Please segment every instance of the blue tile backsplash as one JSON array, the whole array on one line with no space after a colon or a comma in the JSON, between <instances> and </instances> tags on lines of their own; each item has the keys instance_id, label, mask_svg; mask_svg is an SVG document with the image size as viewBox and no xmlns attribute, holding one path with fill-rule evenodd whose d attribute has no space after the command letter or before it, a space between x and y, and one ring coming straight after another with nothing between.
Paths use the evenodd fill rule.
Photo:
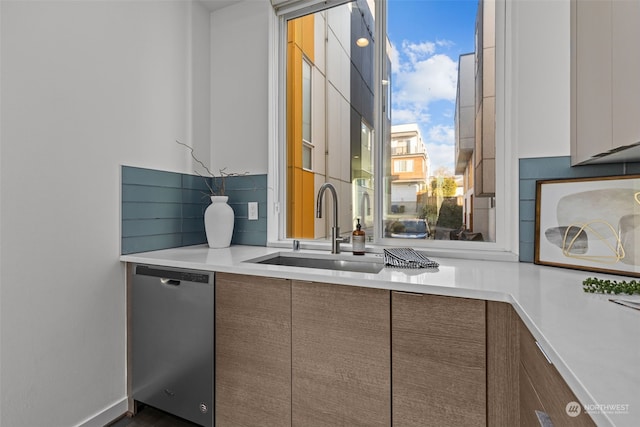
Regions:
<instances>
[{"instance_id":1,"label":"blue tile backsplash","mask_svg":"<svg viewBox=\"0 0 640 427\"><path fill-rule=\"evenodd\" d=\"M211 180L200 176L126 166L122 166L122 207L121 253L125 254L199 244L207 244L203 221L204 211L210 203L207 185L205 179ZM266 175L249 175L226 178L226 193L229 197L229 203L235 213L235 223L232 244L259 245L266 246ZM258 221L247 221L247 201L258 202L259 217Z\"/></svg>"},{"instance_id":2,"label":"blue tile backsplash","mask_svg":"<svg viewBox=\"0 0 640 427\"><path fill-rule=\"evenodd\" d=\"M261 175L252 175L227 177L225 184L225 194L229 196L228 204L233 208L235 215L235 224L231 244L237 244L259 246L266 246L267 238L267 174ZM248 202L258 202L258 220L248 221Z\"/></svg>"},{"instance_id":3,"label":"blue tile backsplash","mask_svg":"<svg viewBox=\"0 0 640 427\"><path fill-rule=\"evenodd\" d=\"M121 253L125 254L206 243L203 219L205 209L210 203L204 178L200 176L126 166L122 166L122 220ZM535 211L536 180L640 174L640 163L589 165L571 167L569 155L558 157L528 158L519 160L519 257L521 262L534 262ZM267 197L267 175L227 176L225 184L229 202L235 213L235 221L232 244L265 246L267 237L266 201ZM258 202L259 220L247 221L247 202Z\"/></svg>"},{"instance_id":4,"label":"blue tile backsplash","mask_svg":"<svg viewBox=\"0 0 640 427\"><path fill-rule=\"evenodd\" d=\"M586 165L571 167L570 162L570 156L563 156L559 157L552 157L520 159L519 164L519 258L521 262L533 262L534 258L536 186L537 180L606 176L632 174L640 174L640 163L614 164Z\"/></svg>"}]
</instances>

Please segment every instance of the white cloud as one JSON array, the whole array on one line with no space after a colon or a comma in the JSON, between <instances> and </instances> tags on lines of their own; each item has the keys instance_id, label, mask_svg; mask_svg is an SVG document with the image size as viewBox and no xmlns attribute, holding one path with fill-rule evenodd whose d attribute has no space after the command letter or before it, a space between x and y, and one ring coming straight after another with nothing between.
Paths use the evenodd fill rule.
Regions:
<instances>
[{"instance_id":1,"label":"white cloud","mask_svg":"<svg viewBox=\"0 0 640 427\"><path fill-rule=\"evenodd\" d=\"M455 145L455 131L453 126L449 126L440 124L431 127L428 131L425 138L428 142L432 142L440 144L445 144L451 146Z\"/></svg>"},{"instance_id":2,"label":"white cloud","mask_svg":"<svg viewBox=\"0 0 640 427\"><path fill-rule=\"evenodd\" d=\"M452 113L455 103L457 85L458 61L436 51L440 48L447 48L455 43L447 40L438 40L434 42L414 43L403 41L399 51L397 46L392 46L391 58L393 71L392 120L394 124L409 123L418 123L422 131L423 138L429 154L432 168L444 168L454 171L454 158L455 136L452 120Z\"/></svg>"},{"instance_id":3,"label":"white cloud","mask_svg":"<svg viewBox=\"0 0 640 427\"><path fill-rule=\"evenodd\" d=\"M394 108L392 111L392 120L394 124L420 123L424 125L431 121L431 117L427 110L423 109L418 106L409 105L404 108Z\"/></svg>"},{"instance_id":4,"label":"white cloud","mask_svg":"<svg viewBox=\"0 0 640 427\"><path fill-rule=\"evenodd\" d=\"M439 124L430 127L423 132L423 139L429 156L432 169L430 174L434 172L436 169L444 167L452 174L454 170L454 160L455 132L453 126Z\"/></svg>"},{"instance_id":5,"label":"white cloud","mask_svg":"<svg viewBox=\"0 0 640 427\"><path fill-rule=\"evenodd\" d=\"M455 101L457 82L457 62L445 55L441 54L435 54L427 59L415 63L410 71L401 71L397 73L395 82L397 90L394 94L394 102L401 104L406 103L418 103L423 104L426 108L431 101L444 100Z\"/></svg>"},{"instance_id":6,"label":"white cloud","mask_svg":"<svg viewBox=\"0 0 640 427\"><path fill-rule=\"evenodd\" d=\"M452 148L450 145L442 144L427 144L427 151L429 156L432 169L429 173L430 175L437 169L443 167L447 169L452 174L454 170L454 157Z\"/></svg>"},{"instance_id":7,"label":"white cloud","mask_svg":"<svg viewBox=\"0 0 640 427\"><path fill-rule=\"evenodd\" d=\"M430 55L434 55L436 46L434 42L429 42L413 43L406 40L402 42L402 50L404 54L408 57L410 64L415 64L421 60L428 57Z\"/></svg>"},{"instance_id":8,"label":"white cloud","mask_svg":"<svg viewBox=\"0 0 640 427\"><path fill-rule=\"evenodd\" d=\"M455 46L455 42L454 42L450 40L437 40L435 43L437 46L442 47L450 48L454 46Z\"/></svg>"},{"instance_id":9,"label":"white cloud","mask_svg":"<svg viewBox=\"0 0 640 427\"><path fill-rule=\"evenodd\" d=\"M442 115L442 117L449 119L452 121L453 121L455 116L455 112L454 105L452 105L451 109L447 109L443 110Z\"/></svg>"},{"instance_id":10,"label":"white cloud","mask_svg":"<svg viewBox=\"0 0 640 427\"><path fill-rule=\"evenodd\" d=\"M410 109L400 109L394 108L392 112L392 120L394 124L400 124L417 123L419 115L417 115L415 111Z\"/></svg>"}]
</instances>

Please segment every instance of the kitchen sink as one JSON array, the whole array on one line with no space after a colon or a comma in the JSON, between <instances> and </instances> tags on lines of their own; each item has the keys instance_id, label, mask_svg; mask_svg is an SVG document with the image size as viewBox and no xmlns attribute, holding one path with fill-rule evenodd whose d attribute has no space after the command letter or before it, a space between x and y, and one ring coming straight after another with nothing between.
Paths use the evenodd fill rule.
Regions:
<instances>
[{"instance_id":1,"label":"kitchen sink","mask_svg":"<svg viewBox=\"0 0 640 427\"><path fill-rule=\"evenodd\" d=\"M358 272L376 274L380 272L384 267L382 258L367 256L357 259L347 259L347 256L356 258L352 255L332 255L326 254L318 255L314 255L306 253L277 253L266 257L262 257L247 261L252 263L298 267L320 269Z\"/></svg>"}]
</instances>

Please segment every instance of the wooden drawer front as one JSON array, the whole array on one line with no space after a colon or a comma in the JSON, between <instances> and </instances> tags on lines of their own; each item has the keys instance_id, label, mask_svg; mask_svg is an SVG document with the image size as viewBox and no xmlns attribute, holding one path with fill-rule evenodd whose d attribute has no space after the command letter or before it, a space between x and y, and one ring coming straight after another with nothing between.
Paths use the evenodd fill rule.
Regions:
<instances>
[{"instance_id":1,"label":"wooden drawer front","mask_svg":"<svg viewBox=\"0 0 640 427\"><path fill-rule=\"evenodd\" d=\"M546 412L546 411L529 377L522 364L520 364L520 385L519 389L520 403L520 427L540 427L540 423L536 415L536 411Z\"/></svg>"},{"instance_id":2,"label":"wooden drawer front","mask_svg":"<svg viewBox=\"0 0 640 427\"><path fill-rule=\"evenodd\" d=\"M441 427L452 426L486 426L486 318L485 301L431 295L409 294L392 292L392 394L393 424L399 426Z\"/></svg>"},{"instance_id":3,"label":"wooden drawer front","mask_svg":"<svg viewBox=\"0 0 640 427\"><path fill-rule=\"evenodd\" d=\"M579 401L553 365L549 363L536 344L535 340L525 326L521 323L520 344L522 365L545 411L549 416L555 427L588 426L595 426L589 415L582 412L578 417L572 417L567 414L566 409L567 403ZM522 413L521 418L525 419L529 415L524 413L526 405L521 398ZM520 380L523 388L522 382L526 377L522 376Z\"/></svg>"},{"instance_id":4,"label":"wooden drawer front","mask_svg":"<svg viewBox=\"0 0 640 427\"><path fill-rule=\"evenodd\" d=\"M288 280L218 273L216 277L216 366L216 396L216 426L286 426L291 424L291 286Z\"/></svg>"},{"instance_id":5,"label":"wooden drawer front","mask_svg":"<svg viewBox=\"0 0 640 427\"><path fill-rule=\"evenodd\" d=\"M390 352L389 291L319 283L299 282L293 281L292 289L292 424L301 427L324 426L338 427L372 426L390 426Z\"/></svg>"}]
</instances>

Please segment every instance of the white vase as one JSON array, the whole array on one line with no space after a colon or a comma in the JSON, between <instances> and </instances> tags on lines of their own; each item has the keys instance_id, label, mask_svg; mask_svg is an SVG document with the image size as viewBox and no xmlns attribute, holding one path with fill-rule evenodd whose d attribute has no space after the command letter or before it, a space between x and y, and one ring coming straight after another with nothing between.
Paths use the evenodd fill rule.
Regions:
<instances>
[{"instance_id":1,"label":"white vase","mask_svg":"<svg viewBox=\"0 0 640 427\"><path fill-rule=\"evenodd\" d=\"M234 210L227 204L228 196L211 196L211 203L206 209L204 215L205 230L209 247L212 248L222 248L229 247L232 237L234 225Z\"/></svg>"}]
</instances>

